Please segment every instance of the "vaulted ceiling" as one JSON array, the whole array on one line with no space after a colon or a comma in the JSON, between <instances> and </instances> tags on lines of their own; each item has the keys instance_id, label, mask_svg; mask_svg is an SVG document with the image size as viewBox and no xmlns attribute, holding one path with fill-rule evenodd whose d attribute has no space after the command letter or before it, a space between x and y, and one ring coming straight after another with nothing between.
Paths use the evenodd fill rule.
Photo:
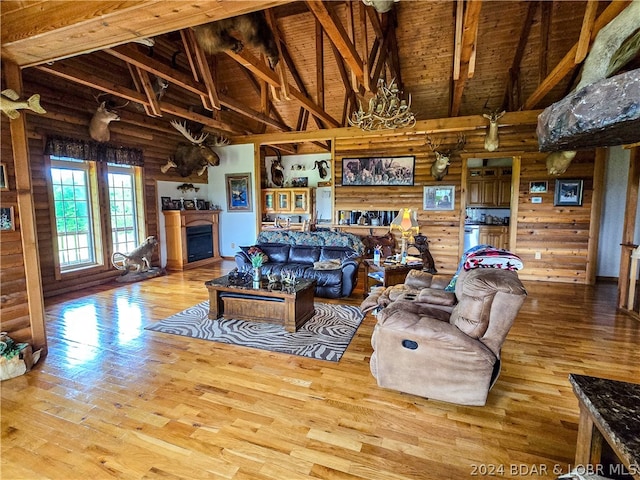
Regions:
<instances>
[{"instance_id":1,"label":"vaulted ceiling","mask_svg":"<svg viewBox=\"0 0 640 480\"><path fill-rule=\"evenodd\" d=\"M366 106L379 78L396 79L405 96L411 94L411 108L418 120L478 114L497 109L511 111L543 108L564 97L575 85L583 61L598 30L616 16L630 2L568 1L399 1L384 15L358 1L236 1L230 2L140 1L1 1L2 57L23 67L24 78L42 86L47 102L69 102L59 89L73 89L74 96L89 99L105 92L118 102L129 101L121 115L140 115L146 124L166 124L173 119L186 119L230 135L343 127L360 101ZM270 69L261 52L247 45L241 53L204 54L189 27L253 11L264 8L281 50L281 61L275 70ZM163 98L158 102L151 91L157 76L170 82ZM134 41L152 37L156 44L151 48Z\"/></svg>"}]
</instances>

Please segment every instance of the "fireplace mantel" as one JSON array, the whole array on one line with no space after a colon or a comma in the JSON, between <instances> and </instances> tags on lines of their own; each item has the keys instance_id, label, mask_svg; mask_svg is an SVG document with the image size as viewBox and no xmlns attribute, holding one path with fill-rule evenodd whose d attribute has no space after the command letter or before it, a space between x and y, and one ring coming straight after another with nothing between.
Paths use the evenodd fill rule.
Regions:
<instances>
[{"instance_id":1,"label":"fireplace mantel","mask_svg":"<svg viewBox=\"0 0 640 480\"><path fill-rule=\"evenodd\" d=\"M166 270L180 271L205 265L221 260L219 249L219 211L215 210L165 210L163 212L165 219L165 223L167 258ZM213 253L211 257L190 262L188 261L187 242L187 227L197 226L212 225Z\"/></svg>"}]
</instances>

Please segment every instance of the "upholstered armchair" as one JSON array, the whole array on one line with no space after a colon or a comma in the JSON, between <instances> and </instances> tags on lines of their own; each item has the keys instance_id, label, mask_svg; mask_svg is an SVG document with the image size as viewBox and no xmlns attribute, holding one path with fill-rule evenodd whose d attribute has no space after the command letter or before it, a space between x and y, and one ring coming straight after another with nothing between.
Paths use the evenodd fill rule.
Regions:
<instances>
[{"instance_id":1,"label":"upholstered armchair","mask_svg":"<svg viewBox=\"0 0 640 480\"><path fill-rule=\"evenodd\" d=\"M484 405L489 391L499 376L501 347L525 299L527 294L515 271L487 268L479 268L462 272L459 276L455 288L456 303L452 310L422 302L418 302L404 294L380 310L377 315L378 321L372 337L374 351L370 363L370 368L379 386L438 400L465 405Z\"/></svg>"}]
</instances>

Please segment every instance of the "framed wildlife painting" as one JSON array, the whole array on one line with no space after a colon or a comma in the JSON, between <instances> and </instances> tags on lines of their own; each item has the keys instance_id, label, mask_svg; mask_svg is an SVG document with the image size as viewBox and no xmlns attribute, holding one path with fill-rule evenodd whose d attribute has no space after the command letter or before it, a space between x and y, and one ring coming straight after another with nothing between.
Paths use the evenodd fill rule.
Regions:
<instances>
[{"instance_id":1,"label":"framed wildlife painting","mask_svg":"<svg viewBox=\"0 0 640 480\"><path fill-rule=\"evenodd\" d=\"M252 212L251 187L251 173L244 173L242 174L225 174L226 183L227 207L229 212Z\"/></svg>"},{"instance_id":2,"label":"framed wildlife painting","mask_svg":"<svg viewBox=\"0 0 640 480\"><path fill-rule=\"evenodd\" d=\"M412 186L414 182L415 156L405 156L403 157L348 158L342 158L342 186Z\"/></svg>"},{"instance_id":3,"label":"framed wildlife painting","mask_svg":"<svg viewBox=\"0 0 640 480\"><path fill-rule=\"evenodd\" d=\"M554 206L581 206L583 199L583 180L571 180L559 179L556 180L555 193L555 199Z\"/></svg>"}]
</instances>

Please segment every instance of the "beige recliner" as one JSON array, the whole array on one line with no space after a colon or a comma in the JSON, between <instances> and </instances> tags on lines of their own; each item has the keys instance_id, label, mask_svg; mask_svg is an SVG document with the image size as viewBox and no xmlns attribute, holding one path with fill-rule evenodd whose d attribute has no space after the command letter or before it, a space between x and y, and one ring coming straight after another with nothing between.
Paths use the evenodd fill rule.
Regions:
<instances>
[{"instance_id":1,"label":"beige recliner","mask_svg":"<svg viewBox=\"0 0 640 480\"><path fill-rule=\"evenodd\" d=\"M484 405L489 391L500 373L500 349L525 299L527 294L515 271L487 268L480 268L462 272L456 281L455 294L457 302L452 311L437 305L431 305L405 298L401 296L380 310L377 315L378 321L372 336L373 353L370 363L370 368L379 386L438 400L465 405Z\"/></svg>"}]
</instances>

